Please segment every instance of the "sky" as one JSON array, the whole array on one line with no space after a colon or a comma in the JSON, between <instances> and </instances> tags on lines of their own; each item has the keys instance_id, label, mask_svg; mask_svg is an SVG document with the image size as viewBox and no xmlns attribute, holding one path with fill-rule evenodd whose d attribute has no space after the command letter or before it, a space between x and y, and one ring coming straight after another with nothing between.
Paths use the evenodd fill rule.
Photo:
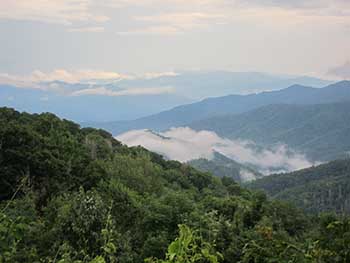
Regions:
<instances>
[{"instance_id":1,"label":"sky","mask_svg":"<svg viewBox=\"0 0 350 263\"><path fill-rule=\"evenodd\" d=\"M179 70L211 70L250 71L343 78L350 78L350 0L344 0L200 0L0 0L0 76L16 80L25 78L43 81L54 80L67 80L123 78L133 75L153 76L155 74L172 74Z\"/></svg>"}]
</instances>

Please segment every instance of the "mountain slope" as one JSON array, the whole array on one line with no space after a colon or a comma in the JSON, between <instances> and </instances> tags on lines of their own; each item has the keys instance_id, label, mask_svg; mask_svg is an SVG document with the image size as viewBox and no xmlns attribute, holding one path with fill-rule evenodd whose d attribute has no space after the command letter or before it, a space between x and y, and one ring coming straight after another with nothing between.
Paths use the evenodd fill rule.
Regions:
<instances>
[{"instance_id":1,"label":"mountain slope","mask_svg":"<svg viewBox=\"0 0 350 263\"><path fill-rule=\"evenodd\" d=\"M252 168L248 166L239 163L217 152L214 152L213 159L209 160L203 158L189 161L188 164L201 171L205 172L209 172L216 176L223 177L228 177L233 179L237 182L241 183L251 181L262 177L263 175L256 171Z\"/></svg>"},{"instance_id":2,"label":"mountain slope","mask_svg":"<svg viewBox=\"0 0 350 263\"><path fill-rule=\"evenodd\" d=\"M229 178L219 178L174 161L166 161L159 156L140 147L128 148L116 140L107 132L89 128L82 129L75 123L60 119L49 113L32 115L0 107L0 262L79 262L94 263L119 262L124 263L161 262L169 245L173 262L181 260L180 256L186 255L184 262L317 262L331 262L335 254L340 262L348 262L350 220L331 217L310 219L295 207L283 203L267 200L264 194L242 188Z\"/></svg>"},{"instance_id":3,"label":"mountain slope","mask_svg":"<svg viewBox=\"0 0 350 263\"><path fill-rule=\"evenodd\" d=\"M238 115L228 115L220 116L192 123L188 126L196 130L208 130L216 132L218 135L232 139L240 139L251 140L263 146L270 146L279 143L285 144L294 149L304 153L312 160L327 161L336 159L345 156L350 149L350 139L348 135L350 134L350 100L349 102L330 104L306 105L270 105Z\"/></svg>"},{"instance_id":4,"label":"mountain slope","mask_svg":"<svg viewBox=\"0 0 350 263\"><path fill-rule=\"evenodd\" d=\"M272 198L288 201L305 210L314 213L335 211L339 213L350 213L350 159L339 160L318 166L286 174L281 174L273 175L259 179L248 184L248 187L252 189L261 189L266 191Z\"/></svg>"},{"instance_id":5,"label":"mountain slope","mask_svg":"<svg viewBox=\"0 0 350 263\"><path fill-rule=\"evenodd\" d=\"M150 129L158 131L167 129L171 127L183 126L196 121L224 114L237 114L249 111L264 106L271 104L314 104L340 102L350 100L350 81L343 81L328 86L324 88L313 88L295 85L283 90L259 93L260 94L240 95L233 95L222 97L206 99L200 102L176 107L170 110L132 121L99 123L85 123L84 126L91 126L105 129L116 135L132 129Z\"/></svg>"}]
</instances>

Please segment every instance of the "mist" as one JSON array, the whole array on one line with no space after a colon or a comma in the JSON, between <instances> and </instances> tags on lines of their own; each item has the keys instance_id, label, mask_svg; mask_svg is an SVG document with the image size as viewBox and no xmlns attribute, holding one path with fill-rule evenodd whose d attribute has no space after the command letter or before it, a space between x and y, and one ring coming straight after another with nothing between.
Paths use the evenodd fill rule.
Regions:
<instances>
[{"instance_id":1,"label":"mist","mask_svg":"<svg viewBox=\"0 0 350 263\"><path fill-rule=\"evenodd\" d=\"M195 159L204 158L209 160L213 158L214 152L218 152L240 163L252 165L258 170L265 175L276 172L288 172L309 167L317 164L310 161L302 154L290 149L286 145L280 144L268 149L260 147L253 142L242 140L232 140L220 137L216 133L209 131L196 131L187 127L171 128L171 129L161 133L156 133L149 130L133 130L120 135L115 138L129 146L142 146L149 150L162 154L165 158L182 162L186 162Z\"/></svg>"}]
</instances>

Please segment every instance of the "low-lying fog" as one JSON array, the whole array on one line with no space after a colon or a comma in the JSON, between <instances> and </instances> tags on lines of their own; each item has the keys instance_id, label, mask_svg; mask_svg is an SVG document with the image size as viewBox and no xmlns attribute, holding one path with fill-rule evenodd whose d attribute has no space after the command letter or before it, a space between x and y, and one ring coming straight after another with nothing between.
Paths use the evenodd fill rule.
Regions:
<instances>
[{"instance_id":1,"label":"low-lying fog","mask_svg":"<svg viewBox=\"0 0 350 263\"><path fill-rule=\"evenodd\" d=\"M149 130L135 130L127 132L116 137L119 140L129 146L136 146L140 145L150 150L163 155L167 158L184 162L200 158L212 159L215 151L220 153L240 163L254 165L260 173L267 174L274 172L288 172L309 167L316 164L307 160L306 156L296 152L284 145L278 145L268 149L259 147L251 141L235 140L231 140L219 137L216 133L209 131L196 131L186 127L173 128L165 132L159 133L155 133Z\"/></svg>"}]
</instances>

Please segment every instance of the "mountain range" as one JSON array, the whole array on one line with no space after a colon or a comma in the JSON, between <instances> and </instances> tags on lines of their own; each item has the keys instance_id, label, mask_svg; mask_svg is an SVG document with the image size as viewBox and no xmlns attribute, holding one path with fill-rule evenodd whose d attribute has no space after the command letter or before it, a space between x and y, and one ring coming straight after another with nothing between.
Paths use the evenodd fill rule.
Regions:
<instances>
[{"instance_id":1,"label":"mountain range","mask_svg":"<svg viewBox=\"0 0 350 263\"><path fill-rule=\"evenodd\" d=\"M286 88L292 85L297 84L308 86L321 87L331 84L333 82L312 77L270 74L259 72L249 72L213 71L193 70L191 71L177 71L170 73L161 74L155 77L128 79L122 80L118 82L118 86L122 88L139 87L173 87L177 93L197 101L205 98L223 96L230 94L247 94L259 92L266 90L276 90Z\"/></svg>"},{"instance_id":2,"label":"mountain range","mask_svg":"<svg viewBox=\"0 0 350 263\"><path fill-rule=\"evenodd\" d=\"M39 89L21 88L14 86L4 85L0 85L0 105L9 107L13 107L18 110L32 113L53 112L63 118L71 120L81 121L109 121L121 119L138 118L136 117L145 116L186 103L192 102L192 100L176 94L172 94L168 93L162 94L112 96L100 94L94 94L94 90L99 88L88 85L60 83L55 82L50 85L58 85L58 90L54 89ZM115 88L110 90L117 92L119 89ZM78 94L83 91L88 94ZM87 93L90 90L91 94Z\"/></svg>"},{"instance_id":3,"label":"mountain range","mask_svg":"<svg viewBox=\"0 0 350 263\"><path fill-rule=\"evenodd\" d=\"M328 161L344 157L350 150L350 101L341 103L306 105L300 105L278 104L265 106L252 111L236 115L228 115L215 117L193 123L189 125L192 129L199 130L208 130L216 132L220 136L231 139L251 140L263 147L271 147L277 144L284 144L293 149L305 154L310 160L317 161Z\"/></svg>"},{"instance_id":4,"label":"mountain range","mask_svg":"<svg viewBox=\"0 0 350 263\"><path fill-rule=\"evenodd\" d=\"M156 131L160 131L168 129L172 127L187 126L194 122L217 116L231 114L238 114L250 111L265 106L272 104L293 104L297 105L320 104L341 102L350 100L350 81L342 81L327 86L323 88L315 88L298 85L294 85L281 90L245 95L231 95L222 97L210 98L195 103L179 106L167 111L130 121L102 122L83 123L83 126L89 126L106 129L115 135L131 130L138 129L151 129Z\"/></svg>"},{"instance_id":5,"label":"mountain range","mask_svg":"<svg viewBox=\"0 0 350 263\"><path fill-rule=\"evenodd\" d=\"M129 76L125 78L100 80L92 79L70 83L59 80L30 83L5 82L0 80L0 106L14 107L19 110L33 113L52 112L61 117L79 122L100 122L126 120L131 120L147 116L171 109L177 106L191 103L209 97L256 92L264 90L273 90L287 87L292 84L312 85L318 87L328 85L330 81L309 77L287 76L275 75L253 72L200 71L181 71L159 74L152 74L144 76Z\"/></svg>"}]
</instances>

